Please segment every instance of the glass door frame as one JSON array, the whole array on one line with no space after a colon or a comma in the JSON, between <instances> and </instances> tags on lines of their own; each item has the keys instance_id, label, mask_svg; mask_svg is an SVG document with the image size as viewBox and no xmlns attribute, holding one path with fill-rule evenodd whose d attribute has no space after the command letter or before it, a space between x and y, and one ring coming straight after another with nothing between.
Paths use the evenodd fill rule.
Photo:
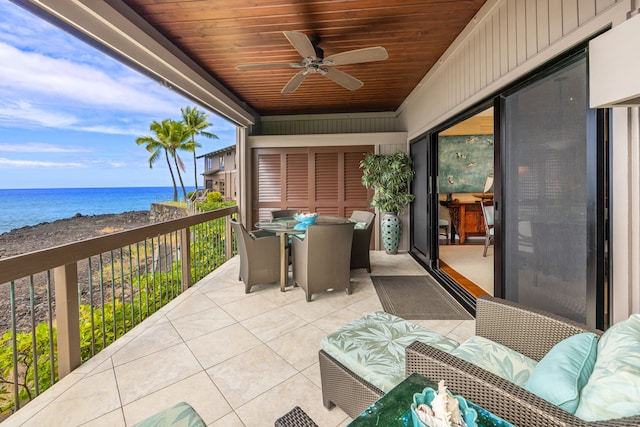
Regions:
<instances>
[{"instance_id":1,"label":"glass door frame","mask_svg":"<svg viewBox=\"0 0 640 427\"><path fill-rule=\"evenodd\" d=\"M610 178L610 148L608 144L610 137L610 112L606 110L587 108L586 121L586 136L587 170L588 180L595 182L595 186L586 185L587 199L586 204L591 217L587 245L588 250L587 261L586 305L586 324L593 328L604 330L609 322L607 318L607 289L610 258L605 254L611 252L606 249L610 244L607 231L610 227L606 213L609 209L610 198L608 193ZM562 70L583 59L587 62L587 82L588 80L588 48L586 44L575 48L538 71L529 75L510 87L495 98L495 165L494 198L501 209L496 208L495 242L496 264L494 268L496 288L495 297L505 298L506 265L502 250L502 210L510 208L504 201L503 177L507 166L503 149L507 143L506 136L505 98L510 96Z\"/></svg>"},{"instance_id":2,"label":"glass door frame","mask_svg":"<svg viewBox=\"0 0 640 427\"><path fill-rule=\"evenodd\" d=\"M503 154L500 148L503 143L504 127L504 96L533 83L563 67L577 55L585 54L588 45L584 44L543 66L487 99L476 104L463 112L415 139L410 144L427 140L427 159L422 159L429 167L428 181L429 191L427 196L428 210L428 231L429 253L417 257L411 244L410 254L422 265L460 302L473 313L475 312L475 298L471 295L439 267L438 258L439 235L438 230L438 194L437 190L438 168L438 134L452 126L492 106L494 110L494 199L498 205L497 210L502 209L503 173ZM596 165L592 173L597 175L595 188L588 188L588 200L596 209L596 225L595 242L590 242L588 247L595 248L596 253L593 258L595 279L592 286L587 287L587 325L603 330L608 324L606 303L611 300L607 296L610 291L608 274L610 270L611 252L606 250L606 246L611 247L609 239L611 226L608 222L606 212L610 210L610 197L607 190L611 181L610 170L610 112L606 110L595 110L594 114L588 116L588 161ZM505 293L504 282L505 278L501 218L498 213L495 224L494 247L494 296L504 298Z\"/></svg>"}]
</instances>

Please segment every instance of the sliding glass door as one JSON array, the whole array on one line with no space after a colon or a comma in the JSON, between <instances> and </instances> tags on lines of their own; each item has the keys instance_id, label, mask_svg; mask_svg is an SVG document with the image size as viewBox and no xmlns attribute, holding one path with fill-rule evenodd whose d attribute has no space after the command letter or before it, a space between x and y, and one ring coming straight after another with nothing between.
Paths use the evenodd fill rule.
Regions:
<instances>
[{"instance_id":1,"label":"sliding glass door","mask_svg":"<svg viewBox=\"0 0 640 427\"><path fill-rule=\"evenodd\" d=\"M427 138L422 138L410 144L410 153L412 160L415 173L411 186L411 193L414 194L414 200L411 204L410 208L411 228L411 251L423 264L433 267L433 243L431 238L432 234L432 196L429 183L432 178L429 165L429 146Z\"/></svg>"},{"instance_id":2,"label":"sliding glass door","mask_svg":"<svg viewBox=\"0 0 640 427\"><path fill-rule=\"evenodd\" d=\"M588 108L588 87L586 54L582 52L544 75L504 96L498 108L502 110L499 161L503 164L498 179L502 197L496 206L496 218L502 255L498 271L502 274L504 298L547 310L595 327L602 317L602 287L604 272L603 228L604 220L604 161L604 144L598 143L598 123L596 111Z\"/></svg>"}]
</instances>

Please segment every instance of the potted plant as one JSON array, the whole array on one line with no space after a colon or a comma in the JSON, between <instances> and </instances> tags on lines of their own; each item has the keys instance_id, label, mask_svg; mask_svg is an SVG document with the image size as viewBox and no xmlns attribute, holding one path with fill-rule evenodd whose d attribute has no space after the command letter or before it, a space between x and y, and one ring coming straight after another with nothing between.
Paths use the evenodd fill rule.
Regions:
<instances>
[{"instance_id":1,"label":"potted plant","mask_svg":"<svg viewBox=\"0 0 640 427\"><path fill-rule=\"evenodd\" d=\"M381 232L385 251L390 254L396 254L398 249L402 231L402 224L398 216L403 213L407 205L414 199L414 195L408 193L408 186L414 176L414 172L410 157L401 150L389 155L368 153L360 163L360 167L363 171L362 182L365 187L373 189L374 193L371 202L371 206L376 208L383 213L381 221Z\"/></svg>"}]
</instances>

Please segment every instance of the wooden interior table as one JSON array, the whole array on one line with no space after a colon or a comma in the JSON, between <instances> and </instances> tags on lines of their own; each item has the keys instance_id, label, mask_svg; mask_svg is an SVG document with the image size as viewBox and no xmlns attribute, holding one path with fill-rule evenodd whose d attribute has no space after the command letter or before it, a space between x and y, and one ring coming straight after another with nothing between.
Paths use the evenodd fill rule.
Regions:
<instances>
[{"instance_id":1,"label":"wooden interior table","mask_svg":"<svg viewBox=\"0 0 640 427\"><path fill-rule=\"evenodd\" d=\"M479 200L471 202L462 202L455 198L453 201L447 202L443 201L439 203L448 208L452 222L451 241L455 243L454 229L460 238L459 243L464 245L468 236L486 236L482 208Z\"/></svg>"}]
</instances>

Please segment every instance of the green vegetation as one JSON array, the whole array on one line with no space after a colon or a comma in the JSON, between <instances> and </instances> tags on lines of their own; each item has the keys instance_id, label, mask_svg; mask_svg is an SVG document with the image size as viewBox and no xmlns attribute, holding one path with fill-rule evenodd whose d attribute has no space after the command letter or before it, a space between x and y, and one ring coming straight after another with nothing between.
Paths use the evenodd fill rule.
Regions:
<instances>
[{"instance_id":1,"label":"green vegetation","mask_svg":"<svg viewBox=\"0 0 640 427\"><path fill-rule=\"evenodd\" d=\"M408 193L409 186L414 176L411 159L402 150L389 155L368 153L360 163L360 167L363 171L362 184L368 188L372 188L375 192L371 202L371 207L376 207L382 212L392 212L397 214L401 214L409 203L413 202L414 195Z\"/></svg>"},{"instance_id":2,"label":"green vegetation","mask_svg":"<svg viewBox=\"0 0 640 427\"><path fill-rule=\"evenodd\" d=\"M206 113L199 111L195 106L194 108L186 107L185 109L181 109L182 116L182 120L186 127L188 132L190 135L192 144L199 147L195 140L195 136L198 135L213 139L218 139L218 136L212 133L210 133L204 130L212 124L207 121L208 116ZM193 152L194 170L195 191L198 191L197 164L197 158L195 148Z\"/></svg>"},{"instance_id":3,"label":"green vegetation","mask_svg":"<svg viewBox=\"0 0 640 427\"><path fill-rule=\"evenodd\" d=\"M222 193L213 191L207 194L207 197L205 202L196 203L196 208L201 211L209 211L213 210L233 206L237 205L235 200L225 201L222 200Z\"/></svg>"},{"instance_id":4,"label":"green vegetation","mask_svg":"<svg viewBox=\"0 0 640 427\"><path fill-rule=\"evenodd\" d=\"M188 198L182 177L181 171L185 171L184 163L178 154L179 150L193 153L195 168L196 164L196 148L202 147L195 139L196 134L209 138L218 139L216 135L204 130L212 124L207 121L208 115L194 107L181 109L182 117L181 121L165 119L160 122L154 121L150 124L150 129L154 136L144 136L136 139L136 145L145 145L145 149L150 153L149 164L150 168L164 154L171 177L174 189L173 200L178 202L178 190L173 167L170 160L172 157L185 202ZM195 176L195 186L197 191L198 185L196 171Z\"/></svg>"}]
</instances>

